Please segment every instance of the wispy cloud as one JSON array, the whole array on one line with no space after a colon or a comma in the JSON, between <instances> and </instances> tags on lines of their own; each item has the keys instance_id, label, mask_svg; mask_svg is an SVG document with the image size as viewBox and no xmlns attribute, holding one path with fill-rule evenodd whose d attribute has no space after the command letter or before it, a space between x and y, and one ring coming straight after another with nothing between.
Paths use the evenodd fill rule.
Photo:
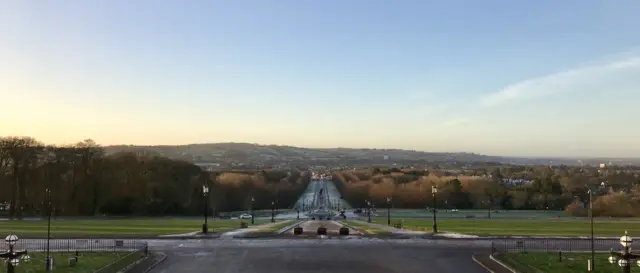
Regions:
<instances>
[{"instance_id":1,"label":"wispy cloud","mask_svg":"<svg viewBox=\"0 0 640 273\"><path fill-rule=\"evenodd\" d=\"M449 127L453 127L463 125L469 122L469 120L468 118L458 117L460 118L455 118L444 121L443 125Z\"/></svg>"},{"instance_id":2,"label":"wispy cloud","mask_svg":"<svg viewBox=\"0 0 640 273\"><path fill-rule=\"evenodd\" d=\"M428 116L445 112L450 109L451 109L450 105L442 103L439 104L427 105L420 106L416 108L416 112L415 114L419 116Z\"/></svg>"},{"instance_id":3,"label":"wispy cloud","mask_svg":"<svg viewBox=\"0 0 640 273\"><path fill-rule=\"evenodd\" d=\"M640 68L640 56L636 56L620 60L597 65L590 65L537 78L526 80L509 86L498 92L488 94L480 99L480 105L483 107L492 107L519 100L525 100L558 93L579 90L583 87L591 85L608 78L613 74L623 72Z\"/></svg>"},{"instance_id":4,"label":"wispy cloud","mask_svg":"<svg viewBox=\"0 0 640 273\"><path fill-rule=\"evenodd\" d=\"M433 99L435 95L435 93L431 91L421 91L417 92L410 92L406 94L406 97L411 100L424 100Z\"/></svg>"}]
</instances>

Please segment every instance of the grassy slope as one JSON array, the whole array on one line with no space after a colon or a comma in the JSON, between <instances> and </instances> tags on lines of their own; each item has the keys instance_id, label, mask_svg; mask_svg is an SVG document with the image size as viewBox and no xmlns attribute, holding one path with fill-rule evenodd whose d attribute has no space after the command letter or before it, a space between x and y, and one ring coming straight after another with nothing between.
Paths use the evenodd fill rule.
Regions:
<instances>
[{"instance_id":1,"label":"grassy slope","mask_svg":"<svg viewBox=\"0 0 640 273\"><path fill-rule=\"evenodd\" d=\"M128 219L124 220L64 220L52 221L51 231L53 236L60 235L153 235L178 234L199 231L203 222L202 220L188 219ZM0 235L5 234L14 233L25 236L30 235L34 236L39 235L46 235L47 231L47 221L33 221L25 220L23 221L0 221ZM208 222L210 229L217 232L229 231L240 227L240 222L244 221L250 224L250 220L229 219L225 220L215 219ZM255 225L262 224L269 221L255 219Z\"/></svg>"},{"instance_id":2,"label":"grassy slope","mask_svg":"<svg viewBox=\"0 0 640 273\"><path fill-rule=\"evenodd\" d=\"M369 234L377 234L390 233L390 232L372 227L363 223L356 221L351 221L347 220L343 222L350 226L354 227L363 231Z\"/></svg>"},{"instance_id":3,"label":"grassy slope","mask_svg":"<svg viewBox=\"0 0 640 273\"><path fill-rule=\"evenodd\" d=\"M262 232L266 233L278 231L279 230L290 225L294 224L297 221L278 221L280 222L268 227L257 230L257 232Z\"/></svg>"},{"instance_id":4,"label":"grassy slope","mask_svg":"<svg viewBox=\"0 0 640 273\"><path fill-rule=\"evenodd\" d=\"M74 257L74 253L53 253L55 267L53 272L76 273L84 273L99 269L130 253L117 252L115 253L80 253L77 265L73 267L68 266L68 258ZM31 261L27 263L23 261L17 268L16 273L45 273L45 253L30 253ZM6 272L6 266L4 263L0 263L0 272Z\"/></svg>"},{"instance_id":5,"label":"grassy slope","mask_svg":"<svg viewBox=\"0 0 640 273\"><path fill-rule=\"evenodd\" d=\"M510 253L500 256L500 260L522 273L536 273L540 272L553 273L580 273L587 272L587 264L591 254L585 253L562 253L562 261L560 261L558 253ZM603 273L617 273L622 271L618 265L613 265L608 262L609 254L597 253L595 266L596 272Z\"/></svg>"},{"instance_id":6,"label":"grassy slope","mask_svg":"<svg viewBox=\"0 0 640 273\"><path fill-rule=\"evenodd\" d=\"M590 236L590 226L588 220L580 221L568 221L547 219L525 220L494 219L490 220L483 219L473 220L472 219L464 220L441 219L436 221L440 232L450 232L466 234L487 235L520 235L541 236L545 235L566 236ZM636 221L601 221L594 223L594 232L596 236L622 236L626 230L632 236L640 236L640 222ZM431 231L433 223L432 219L403 219L404 228L408 229L424 231ZM372 221L379 224L386 224L386 219L377 218ZM399 221L401 219L392 219L392 222Z\"/></svg>"}]
</instances>

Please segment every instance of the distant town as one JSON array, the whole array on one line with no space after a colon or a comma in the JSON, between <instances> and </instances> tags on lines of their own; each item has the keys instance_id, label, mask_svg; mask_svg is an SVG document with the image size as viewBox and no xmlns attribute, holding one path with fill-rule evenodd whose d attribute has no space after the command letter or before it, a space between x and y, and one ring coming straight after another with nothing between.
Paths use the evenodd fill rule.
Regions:
<instances>
[{"instance_id":1,"label":"distant town","mask_svg":"<svg viewBox=\"0 0 640 273\"><path fill-rule=\"evenodd\" d=\"M472 153L437 153L395 149L358 149L344 148L316 149L287 146L248 144L250 143L214 143L171 146L109 146L105 147L107 153L134 152L153 154L179 160L189 161L210 171L223 170L289 169L304 168L315 166L321 166L340 169L374 165L382 167L388 167L447 170L452 173L465 172L464 170L490 166L505 165L540 165L559 166L563 165L593 167L640 165L640 158L534 158L491 156Z\"/></svg>"}]
</instances>

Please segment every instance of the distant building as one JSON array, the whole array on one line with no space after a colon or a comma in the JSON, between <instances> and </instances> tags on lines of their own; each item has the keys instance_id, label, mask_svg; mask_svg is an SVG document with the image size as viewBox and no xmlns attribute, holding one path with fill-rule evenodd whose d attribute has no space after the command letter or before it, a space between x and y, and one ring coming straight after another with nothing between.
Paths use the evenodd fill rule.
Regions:
<instances>
[{"instance_id":1,"label":"distant building","mask_svg":"<svg viewBox=\"0 0 640 273\"><path fill-rule=\"evenodd\" d=\"M533 181L525 179L520 179L504 178L503 180L505 184L518 185L520 185L531 184Z\"/></svg>"},{"instance_id":2,"label":"distant building","mask_svg":"<svg viewBox=\"0 0 640 273\"><path fill-rule=\"evenodd\" d=\"M221 166L219 163L194 163L201 168L206 171L213 171L217 169Z\"/></svg>"}]
</instances>

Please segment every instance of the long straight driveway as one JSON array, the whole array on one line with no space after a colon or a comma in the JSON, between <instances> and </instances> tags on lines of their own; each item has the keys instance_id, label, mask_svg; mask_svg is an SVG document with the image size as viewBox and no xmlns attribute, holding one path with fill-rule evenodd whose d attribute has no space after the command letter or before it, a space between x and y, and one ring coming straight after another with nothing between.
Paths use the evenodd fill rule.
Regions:
<instances>
[{"instance_id":1,"label":"long straight driveway","mask_svg":"<svg viewBox=\"0 0 640 273\"><path fill-rule=\"evenodd\" d=\"M250 240L184 242L175 248L166 250L168 259L150 273L203 273L214 272L237 273L303 273L307 272L320 273L390 273L394 272L403 273L487 273L485 269L473 262L471 256L477 249L453 247L435 244L362 239L339 240L305 239L292 240L286 239L248 241Z\"/></svg>"}]
</instances>

